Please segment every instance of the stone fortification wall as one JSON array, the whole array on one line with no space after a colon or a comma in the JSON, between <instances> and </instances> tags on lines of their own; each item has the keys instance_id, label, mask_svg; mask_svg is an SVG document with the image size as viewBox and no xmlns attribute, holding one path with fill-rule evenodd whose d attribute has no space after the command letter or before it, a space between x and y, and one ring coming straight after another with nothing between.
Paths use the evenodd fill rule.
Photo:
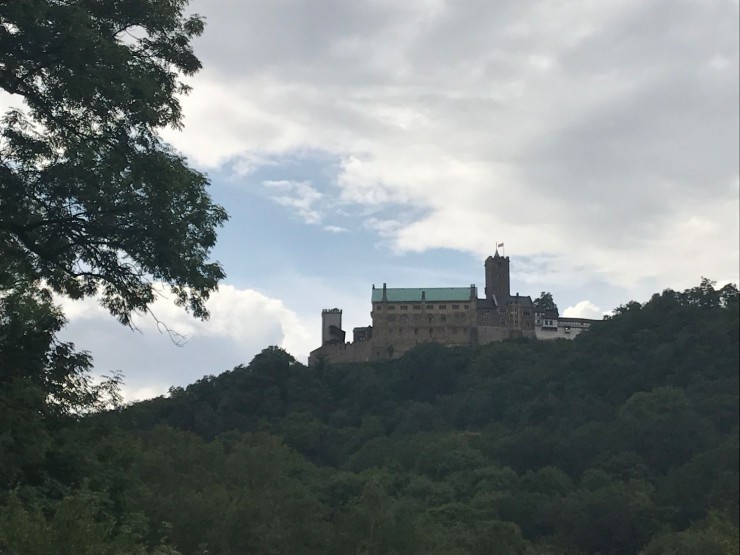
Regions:
<instances>
[{"instance_id":1,"label":"stone fortification wall","mask_svg":"<svg viewBox=\"0 0 740 555\"><path fill-rule=\"evenodd\" d=\"M483 326L478 326L476 330L477 334L477 344L482 345L500 341L509 340L512 330L505 327Z\"/></svg>"},{"instance_id":2,"label":"stone fortification wall","mask_svg":"<svg viewBox=\"0 0 740 555\"><path fill-rule=\"evenodd\" d=\"M487 326L483 325L476 328L476 343L481 345L513 339L524 338L535 338L535 331L532 329L528 330L494 326Z\"/></svg>"},{"instance_id":3,"label":"stone fortification wall","mask_svg":"<svg viewBox=\"0 0 740 555\"><path fill-rule=\"evenodd\" d=\"M308 361L309 366L317 363L321 357L325 357L330 363L340 363L363 362L374 360L372 350L373 344L372 340L367 342L347 343L334 343L325 345L311 352Z\"/></svg>"}]
</instances>

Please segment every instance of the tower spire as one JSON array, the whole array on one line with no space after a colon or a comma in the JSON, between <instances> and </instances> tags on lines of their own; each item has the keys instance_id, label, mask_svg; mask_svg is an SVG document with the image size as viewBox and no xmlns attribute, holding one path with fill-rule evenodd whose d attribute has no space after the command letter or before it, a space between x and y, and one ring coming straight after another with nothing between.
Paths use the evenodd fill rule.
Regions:
<instances>
[{"instance_id":1,"label":"tower spire","mask_svg":"<svg viewBox=\"0 0 740 555\"><path fill-rule=\"evenodd\" d=\"M496 242L496 250L495 250L497 258L499 256L504 256L505 257L504 243L503 242L501 243ZM498 251L499 247L502 248L502 254L500 255Z\"/></svg>"}]
</instances>

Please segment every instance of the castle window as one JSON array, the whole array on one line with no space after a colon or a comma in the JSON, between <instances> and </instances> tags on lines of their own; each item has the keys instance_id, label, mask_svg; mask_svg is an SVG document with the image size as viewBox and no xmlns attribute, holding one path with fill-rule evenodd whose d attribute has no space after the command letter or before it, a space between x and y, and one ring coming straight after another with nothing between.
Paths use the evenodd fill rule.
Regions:
<instances>
[{"instance_id":1,"label":"castle window","mask_svg":"<svg viewBox=\"0 0 740 555\"><path fill-rule=\"evenodd\" d=\"M431 310L433 309L433 305L429 304L427 304L426 307L427 310Z\"/></svg>"},{"instance_id":2,"label":"castle window","mask_svg":"<svg viewBox=\"0 0 740 555\"><path fill-rule=\"evenodd\" d=\"M489 318L491 314L491 312L489 311L485 311L484 313L484 317L487 318Z\"/></svg>"},{"instance_id":3,"label":"castle window","mask_svg":"<svg viewBox=\"0 0 740 555\"><path fill-rule=\"evenodd\" d=\"M401 315L400 320L403 321L408 321L409 318L408 315Z\"/></svg>"},{"instance_id":4,"label":"castle window","mask_svg":"<svg viewBox=\"0 0 740 555\"><path fill-rule=\"evenodd\" d=\"M415 321L419 321L421 318L420 314L414 314L413 316L413 320Z\"/></svg>"},{"instance_id":5,"label":"castle window","mask_svg":"<svg viewBox=\"0 0 740 555\"><path fill-rule=\"evenodd\" d=\"M465 308L466 310L470 308L470 305L469 304L465 304L464 306L464 310Z\"/></svg>"},{"instance_id":6,"label":"castle window","mask_svg":"<svg viewBox=\"0 0 740 555\"><path fill-rule=\"evenodd\" d=\"M445 310L447 308L446 305L442 304L441 304L437 307L441 310Z\"/></svg>"},{"instance_id":7,"label":"castle window","mask_svg":"<svg viewBox=\"0 0 740 555\"><path fill-rule=\"evenodd\" d=\"M442 314L444 315L441 315L441 321L446 321L446 315Z\"/></svg>"},{"instance_id":8,"label":"castle window","mask_svg":"<svg viewBox=\"0 0 740 555\"><path fill-rule=\"evenodd\" d=\"M417 335L418 335L418 328L414 328L414 334Z\"/></svg>"},{"instance_id":9,"label":"castle window","mask_svg":"<svg viewBox=\"0 0 740 555\"><path fill-rule=\"evenodd\" d=\"M396 307L394 305L390 305L386 308L388 308L388 310L395 310Z\"/></svg>"},{"instance_id":10,"label":"castle window","mask_svg":"<svg viewBox=\"0 0 740 555\"><path fill-rule=\"evenodd\" d=\"M413 305L413 310L421 310L421 305Z\"/></svg>"},{"instance_id":11,"label":"castle window","mask_svg":"<svg viewBox=\"0 0 740 555\"><path fill-rule=\"evenodd\" d=\"M377 306L376 304L376 309L377 311L381 311L382 309L382 305L378 304Z\"/></svg>"},{"instance_id":12,"label":"castle window","mask_svg":"<svg viewBox=\"0 0 740 555\"><path fill-rule=\"evenodd\" d=\"M530 311L525 311L523 312L524 316L528 316L530 315Z\"/></svg>"},{"instance_id":13,"label":"castle window","mask_svg":"<svg viewBox=\"0 0 740 555\"><path fill-rule=\"evenodd\" d=\"M506 323L504 318L501 318L500 323L503 327L505 324Z\"/></svg>"},{"instance_id":14,"label":"castle window","mask_svg":"<svg viewBox=\"0 0 740 555\"><path fill-rule=\"evenodd\" d=\"M408 306L406 305L401 305L399 310L406 311L408 310Z\"/></svg>"},{"instance_id":15,"label":"castle window","mask_svg":"<svg viewBox=\"0 0 740 555\"><path fill-rule=\"evenodd\" d=\"M460 305L458 304L453 304L452 307L452 309L459 309Z\"/></svg>"}]
</instances>

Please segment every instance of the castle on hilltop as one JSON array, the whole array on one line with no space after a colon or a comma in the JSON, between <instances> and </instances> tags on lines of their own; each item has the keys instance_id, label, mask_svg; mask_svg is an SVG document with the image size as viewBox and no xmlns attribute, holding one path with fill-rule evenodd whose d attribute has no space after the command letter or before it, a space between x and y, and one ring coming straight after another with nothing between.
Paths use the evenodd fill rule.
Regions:
<instances>
[{"instance_id":1,"label":"castle on hilltop","mask_svg":"<svg viewBox=\"0 0 740 555\"><path fill-rule=\"evenodd\" d=\"M345 342L346 333L342 328L342 310L336 308L322 310L322 345L309 354L309 366L322 359L335 363L386 360L399 357L420 343L434 342L449 346L477 345L518 338L554 339L559 338L571 339L588 328L593 320L560 317L557 310L542 310L537 308L529 296L512 295L510 291L510 257L500 255L497 248L495 254L484 261L485 281L484 298L478 298L477 286L438 288L390 288L384 283L381 288L372 287L372 326L353 328L353 342Z\"/></svg>"}]
</instances>

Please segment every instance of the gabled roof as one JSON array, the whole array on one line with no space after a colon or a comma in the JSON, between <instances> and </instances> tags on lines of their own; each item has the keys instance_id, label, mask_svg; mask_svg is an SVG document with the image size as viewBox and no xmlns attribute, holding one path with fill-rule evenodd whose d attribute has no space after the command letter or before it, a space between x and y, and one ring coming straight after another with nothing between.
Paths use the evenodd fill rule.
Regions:
<instances>
[{"instance_id":1,"label":"gabled roof","mask_svg":"<svg viewBox=\"0 0 740 555\"><path fill-rule=\"evenodd\" d=\"M507 296L495 296L496 300L497 306L520 305L529 308L533 308L533 302L530 296L512 295Z\"/></svg>"},{"instance_id":2,"label":"gabled roof","mask_svg":"<svg viewBox=\"0 0 740 555\"><path fill-rule=\"evenodd\" d=\"M533 307L533 303L530 296L521 296L509 295L511 296L494 295L492 299L478 299L476 306L478 310L489 310L493 308L511 306L522 306L523 308L532 309Z\"/></svg>"},{"instance_id":3,"label":"gabled roof","mask_svg":"<svg viewBox=\"0 0 740 555\"><path fill-rule=\"evenodd\" d=\"M419 302L426 301L430 302L451 301L469 301L471 298L471 286L466 287L436 288L385 288L387 302ZM383 302L383 287L372 289L372 302Z\"/></svg>"}]
</instances>

